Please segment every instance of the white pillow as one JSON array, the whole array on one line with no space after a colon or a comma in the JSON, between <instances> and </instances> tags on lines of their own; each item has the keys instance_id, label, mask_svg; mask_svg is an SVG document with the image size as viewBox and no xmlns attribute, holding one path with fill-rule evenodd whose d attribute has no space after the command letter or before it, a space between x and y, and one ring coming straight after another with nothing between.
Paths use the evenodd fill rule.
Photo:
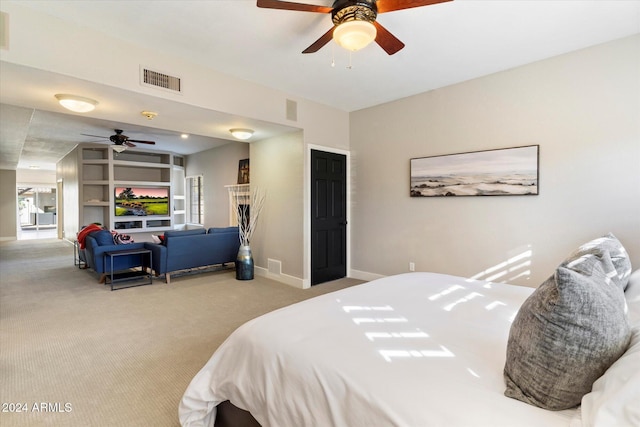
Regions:
<instances>
[{"instance_id":1,"label":"white pillow","mask_svg":"<svg viewBox=\"0 0 640 427\"><path fill-rule=\"evenodd\" d=\"M631 326L638 326L640 323L640 268L631 274L625 293L625 297L627 304L629 321Z\"/></svg>"},{"instance_id":2,"label":"white pillow","mask_svg":"<svg viewBox=\"0 0 640 427\"><path fill-rule=\"evenodd\" d=\"M625 294L628 310L629 319L632 329L632 334L630 346L626 351L594 384L591 392L582 398L581 418L584 427L609 427L640 426L640 270L636 270L631 276Z\"/></svg>"}]
</instances>

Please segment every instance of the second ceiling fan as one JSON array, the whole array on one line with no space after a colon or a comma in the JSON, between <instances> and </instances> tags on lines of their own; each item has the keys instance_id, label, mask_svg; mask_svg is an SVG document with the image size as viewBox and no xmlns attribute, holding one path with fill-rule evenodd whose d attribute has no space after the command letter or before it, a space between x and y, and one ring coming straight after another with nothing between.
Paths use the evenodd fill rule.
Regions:
<instances>
[{"instance_id":1,"label":"second ceiling fan","mask_svg":"<svg viewBox=\"0 0 640 427\"><path fill-rule=\"evenodd\" d=\"M279 9L320 13L331 13L334 26L306 49L301 53L312 53L316 52L334 38L340 46L352 51L356 51L364 47L374 40L389 55L395 54L406 45L376 21L377 14L399 10L447 2L453 0L335 0L331 7L276 0L257 0L257 6L263 8Z\"/></svg>"},{"instance_id":2,"label":"second ceiling fan","mask_svg":"<svg viewBox=\"0 0 640 427\"><path fill-rule=\"evenodd\" d=\"M86 134L81 135L109 139L113 144L117 146L121 146L136 147L136 144L132 143L135 142L144 144L155 145L154 141L141 140L131 139L127 136L123 134L123 130L115 129L115 134L109 137L96 135Z\"/></svg>"}]
</instances>

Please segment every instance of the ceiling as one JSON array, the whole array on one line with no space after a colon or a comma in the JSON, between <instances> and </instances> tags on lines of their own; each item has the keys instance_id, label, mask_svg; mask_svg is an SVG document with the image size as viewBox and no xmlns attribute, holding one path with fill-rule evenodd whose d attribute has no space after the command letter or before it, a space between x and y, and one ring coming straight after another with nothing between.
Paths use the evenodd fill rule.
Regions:
<instances>
[{"instance_id":1,"label":"ceiling","mask_svg":"<svg viewBox=\"0 0 640 427\"><path fill-rule=\"evenodd\" d=\"M404 49L391 57L374 44L352 55L331 43L314 54L302 55L302 51L332 27L330 15L256 8L255 0L163 1L6 1L2 3L14 3L115 37L294 95L350 112L508 69L575 50L640 33L640 1L518 0L457 0L440 4L380 14L377 21L407 45ZM45 72L2 63L0 98L2 104L0 134L0 168L26 167L42 159L42 168L47 168L79 142L97 141L82 137L82 133L109 136L113 128L122 128L131 139L155 139L158 148L188 154L230 142L228 132L203 126L202 118L254 128L258 139L294 130L285 126L253 121L154 98L163 116L172 116L159 130L143 117L124 123L53 112L29 98L34 80L45 86L53 77L36 74ZM83 85L92 85L93 93L104 93L105 98L146 107L150 100L141 95L84 81L72 81L80 94ZM331 6L332 0L298 0L302 3ZM182 131L192 134L188 140L179 139Z\"/></svg>"}]
</instances>

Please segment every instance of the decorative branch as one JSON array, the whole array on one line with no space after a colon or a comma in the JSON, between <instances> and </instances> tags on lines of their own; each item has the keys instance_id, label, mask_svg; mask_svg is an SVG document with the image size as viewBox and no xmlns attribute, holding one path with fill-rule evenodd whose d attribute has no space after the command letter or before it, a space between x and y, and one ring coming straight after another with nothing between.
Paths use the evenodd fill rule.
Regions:
<instances>
[{"instance_id":1,"label":"decorative branch","mask_svg":"<svg viewBox=\"0 0 640 427\"><path fill-rule=\"evenodd\" d=\"M247 187L236 186L229 186L234 211L236 212L239 231L240 244L244 246L248 246L251 238L255 230L259 216L264 206L265 196L264 192L257 187L253 193L249 194L241 190Z\"/></svg>"}]
</instances>

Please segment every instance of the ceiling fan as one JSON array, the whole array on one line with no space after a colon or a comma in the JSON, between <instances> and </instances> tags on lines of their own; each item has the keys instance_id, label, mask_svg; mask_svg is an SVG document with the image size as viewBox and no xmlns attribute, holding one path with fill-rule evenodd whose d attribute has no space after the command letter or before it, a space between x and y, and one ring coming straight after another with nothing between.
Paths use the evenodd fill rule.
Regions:
<instances>
[{"instance_id":1,"label":"ceiling fan","mask_svg":"<svg viewBox=\"0 0 640 427\"><path fill-rule=\"evenodd\" d=\"M109 137L103 136L94 135L86 134L81 135L102 138L108 138L116 146L121 146L123 150L127 147L136 147L136 143L135 145L134 142L144 144L148 144L155 145L155 141L148 141L131 139L127 136L123 134L123 130L119 129L114 129L115 134Z\"/></svg>"},{"instance_id":2,"label":"ceiling fan","mask_svg":"<svg viewBox=\"0 0 640 427\"><path fill-rule=\"evenodd\" d=\"M320 13L331 13L334 26L306 49L302 53L315 53L333 38L341 46L352 51L356 51L364 47L374 40L384 50L390 55L395 54L405 46L403 42L398 39L385 28L376 21L377 14L399 10L447 2L453 0L334 0L332 7L276 0L257 0L257 6L263 8L279 9Z\"/></svg>"}]
</instances>

